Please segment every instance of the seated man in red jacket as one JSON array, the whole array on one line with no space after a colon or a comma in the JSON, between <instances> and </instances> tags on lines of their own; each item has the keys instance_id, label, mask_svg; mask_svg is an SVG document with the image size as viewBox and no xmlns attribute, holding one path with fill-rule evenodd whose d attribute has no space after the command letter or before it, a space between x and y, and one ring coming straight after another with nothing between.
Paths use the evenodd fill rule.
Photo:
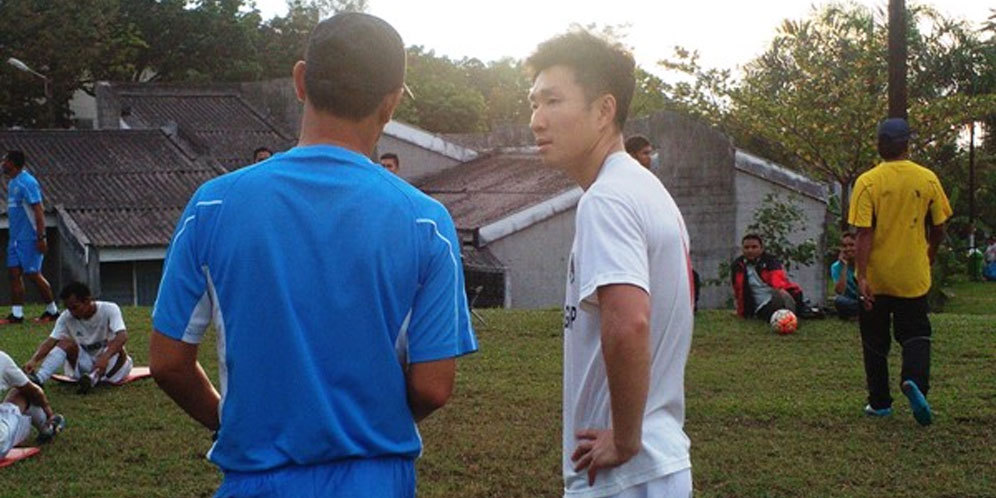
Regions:
<instances>
[{"instance_id":1,"label":"seated man in red jacket","mask_svg":"<svg viewBox=\"0 0 996 498\"><path fill-rule=\"evenodd\" d=\"M742 240L743 255L733 261L731 269L732 283L738 315L745 318L753 316L768 321L773 313L778 309L801 310L800 317L808 315L810 311L804 302L801 287L789 279L781 263L775 257L764 252L763 241L759 235L751 233L744 236Z\"/></svg>"}]
</instances>

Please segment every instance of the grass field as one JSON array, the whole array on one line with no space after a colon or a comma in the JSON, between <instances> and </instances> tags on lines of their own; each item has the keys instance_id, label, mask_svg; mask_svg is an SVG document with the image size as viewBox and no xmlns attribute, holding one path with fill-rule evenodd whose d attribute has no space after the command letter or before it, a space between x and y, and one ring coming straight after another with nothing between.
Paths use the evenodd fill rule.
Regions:
<instances>
[{"instance_id":1,"label":"grass field","mask_svg":"<svg viewBox=\"0 0 996 498\"><path fill-rule=\"evenodd\" d=\"M739 321L727 311L699 312L687 374L687 431L692 441L693 478L698 496L996 496L996 284L958 283L947 313L932 316L934 331L931 402L935 410L935 424L925 429L915 425L906 400L896 391L895 416L879 421L862 416L865 394L857 325L832 319L805 323L797 335L782 337L770 334L762 323ZM426 450L418 465L420 497L544 497L560 495L560 454L561 344L558 312L484 311L487 324L476 326L482 351L460 361L457 391L450 404L421 425ZM67 430L38 456L0 471L0 496L210 496L221 477L203 457L209 446L209 433L195 425L158 390L150 379L119 388L102 387L86 396L77 396L71 386L46 385L52 404L70 420ZM25 325L0 328L0 347L22 363L48 332L45 326ZM126 308L131 339L129 348L139 364L146 364L149 323L147 308ZM212 342L202 346L202 362L213 377L217 366ZM891 374L898 375L898 350L894 348Z\"/></svg>"}]
</instances>

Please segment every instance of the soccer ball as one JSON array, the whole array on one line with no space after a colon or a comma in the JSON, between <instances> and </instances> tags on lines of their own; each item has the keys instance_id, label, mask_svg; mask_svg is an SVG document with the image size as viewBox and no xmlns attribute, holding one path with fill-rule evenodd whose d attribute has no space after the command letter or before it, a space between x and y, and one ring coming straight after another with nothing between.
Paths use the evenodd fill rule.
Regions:
<instances>
[{"instance_id":1,"label":"soccer ball","mask_svg":"<svg viewBox=\"0 0 996 498\"><path fill-rule=\"evenodd\" d=\"M791 311L787 309L780 309L773 313L770 320L770 325L773 331L780 335L786 335L795 333L798 326L798 321L796 315Z\"/></svg>"}]
</instances>

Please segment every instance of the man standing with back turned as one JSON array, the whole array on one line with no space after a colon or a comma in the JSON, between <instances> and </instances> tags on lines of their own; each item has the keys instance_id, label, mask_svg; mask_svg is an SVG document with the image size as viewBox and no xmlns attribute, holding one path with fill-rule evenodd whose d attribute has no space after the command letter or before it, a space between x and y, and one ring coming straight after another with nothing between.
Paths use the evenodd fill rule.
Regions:
<instances>
[{"instance_id":1,"label":"man standing with back turned","mask_svg":"<svg viewBox=\"0 0 996 498\"><path fill-rule=\"evenodd\" d=\"M526 62L535 76L529 97L533 110L531 124L541 157L546 164L563 170L585 190L577 206L575 235L568 268L564 323L563 471L566 497L688 497L692 489L688 439L684 432L684 369L690 346L693 321L692 280L687 233L680 212L660 181L625 152L621 133L635 86L633 57L622 48L581 30L545 41Z\"/></svg>"},{"instance_id":2,"label":"man standing with back turned","mask_svg":"<svg viewBox=\"0 0 996 498\"><path fill-rule=\"evenodd\" d=\"M414 497L415 490L414 462L422 447L416 424L445 403L453 390L456 357L477 350L465 297L458 236L446 208L369 159L380 134L402 98L406 54L399 34L382 19L359 13L341 13L318 24L310 36L305 59L294 66L293 80L298 98L304 102L298 146L268 160L209 181L196 192L186 208L172 240L153 317L149 362L156 381L190 416L217 434L208 457L225 472L218 496L253 496ZM210 321L218 332L220 395L196 362L197 348Z\"/></svg>"},{"instance_id":3,"label":"man standing with back turned","mask_svg":"<svg viewBox=\"0 0 996 498\"><path fill-rule=\"evenodd\" d=\"M858 286L864 303L859 318L863 347L864 364L869 395L865 411L867 415L880 417L892 414L892 401L888 380L888 355L891 343L889 331L891 321L895 338L902 348L901 390L909 399L915 420L922 426L932 423L932 413L926 398L929 389L931 326L928 317L927 294L931 285L930 266L944 237L944 223L953 213L939 180L933 172L907 159L910 129L905 119L891 118L883 121L878 127L878 151L884 161L859 177L855 184L849 211L849 223L857 227L856 260Z\"/></svg>"}]
</instances>

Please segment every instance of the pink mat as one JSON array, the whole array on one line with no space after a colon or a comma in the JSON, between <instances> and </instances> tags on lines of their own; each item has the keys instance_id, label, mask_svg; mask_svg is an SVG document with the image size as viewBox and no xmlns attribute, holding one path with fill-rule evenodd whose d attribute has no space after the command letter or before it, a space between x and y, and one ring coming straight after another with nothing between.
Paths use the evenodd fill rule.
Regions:
<instances>
[{"instance_id":1,"label":"pink mat","mask_svg":"<svg viewBox=\"0 0 996 498\"><path fill-rule=\"evenodd\" d=\"M119 386L141 379L151 376L150 368L145 366L137 366L132 368L131 372L129 374L122 382L115 384L110 384ZM76 380L61 374L54 374L50 379L65 383L75 383Z\"/></svg>"},{"instance_id":2,"label":"pink mat","mask_svg":"<svg viewBox=\"0 0 996 498\"><path fill-rule=\"evenodd\" d=\"M20 460L26 459L39 453L40 449L36 447L29 447L25 448L13 448L4 458L0 459L0 468L8 466L13 464Z\"/></svg>"}]
</instances>

